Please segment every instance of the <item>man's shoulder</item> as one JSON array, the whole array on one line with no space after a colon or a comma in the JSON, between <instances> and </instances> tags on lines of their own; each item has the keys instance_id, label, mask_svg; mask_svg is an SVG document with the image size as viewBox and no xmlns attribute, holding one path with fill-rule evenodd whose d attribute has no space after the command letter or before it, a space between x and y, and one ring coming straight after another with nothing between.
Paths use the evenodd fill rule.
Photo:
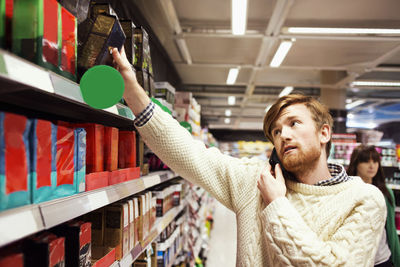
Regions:
<instances>
[{"instance_id":1,"label":"man's shoulder","mask_svg":"<svg viewBox=\"0 0 400 267\"><path fill-rule=\"evenodd\" d=\"M372 201L377 203L380 205L385 205L385 200L383 195L381 191L375 186L371 184L368 184L362 181L360 177L354 176L355 177L350 177L355 180L351 187L350 188L354 193L356 197L365 201Z\"/></svg>"}]
</instances>

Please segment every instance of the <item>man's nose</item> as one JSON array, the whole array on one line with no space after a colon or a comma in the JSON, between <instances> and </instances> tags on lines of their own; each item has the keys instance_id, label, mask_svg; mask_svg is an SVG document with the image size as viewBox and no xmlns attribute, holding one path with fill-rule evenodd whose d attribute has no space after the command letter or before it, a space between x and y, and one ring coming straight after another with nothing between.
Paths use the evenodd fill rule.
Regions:
<instances>
[{"instance_id":1,"label":"man's nose","mask_svg":"<svg viewBox=\"0 0 400 267\"><path fill-rule=\"evenodd\" d=\"M290 127L283 126L281 130L281 138L285 140L290 139L292 134L291 131Z\"/></svg>"}]
</instances>

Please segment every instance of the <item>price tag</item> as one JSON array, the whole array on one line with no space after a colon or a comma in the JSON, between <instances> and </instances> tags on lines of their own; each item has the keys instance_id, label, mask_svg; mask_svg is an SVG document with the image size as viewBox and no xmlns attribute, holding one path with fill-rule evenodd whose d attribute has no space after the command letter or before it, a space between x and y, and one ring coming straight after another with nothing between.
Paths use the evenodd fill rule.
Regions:
<instances>
[{"instance_id":1,"label":"price tag","mask_svg":"<svg viewBox=\"0 0 400 267\"><path fill-rule=\"evenodd\" d=\"M102 110L115 114L116 115L119 115L118 110L116 106L116 105L113 106L109 108L105 109Z\"/></svg>"},{"instance_id":2,"label":"price tag","mask_svg":"<svg viewBox=\"0 0 400 267\"><path fill-rule=\"evenodd\" d=\"M161 183L161 180L159 175L154 175L150 176L143 178L143 181L146 188L148 188L160 183Z\"/></svg>"},{"instance_id":3,"label":"price tag","mask_svg":"<svg viewBox=\"0 0 400 267\"><path fill-rule=\"evenodd\" d=\"M0 232L0 243L12 241L33 233L39 231L40 224L36 221L34 214L32 210L28 210L4 216L0 219L0 229L3 229Z\"/></svg>"},{"instance_id":4,"label":"price tag","mask_svg":"<svg viewBox=\"0 0 400 267\"><path fill-rule=\"evenodd\" d=\"M88 195L88 200L90 204L91 209L94 210L109 204L109 200L106 192L105 191L101 191L93 194Z\"/></svg>"},{"instance_id":5,"label":"price tag","mask_svg":"<svg viewBox=\"0 0 400 267\"><path fill-rule=\"evenodd\" d=\"M13 79L26 84L48 92L54 93L54 89L48 72L41 69L40 68L11 56L4 54L4 57L9 77Z\"/></svg>"}]
</instances>

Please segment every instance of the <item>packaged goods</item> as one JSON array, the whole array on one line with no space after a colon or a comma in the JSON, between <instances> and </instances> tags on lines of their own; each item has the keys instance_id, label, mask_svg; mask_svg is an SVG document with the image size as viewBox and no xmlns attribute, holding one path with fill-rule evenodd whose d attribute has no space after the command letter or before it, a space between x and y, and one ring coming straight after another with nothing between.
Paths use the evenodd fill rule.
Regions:
<instances>
[{"instance_id":1,"label":"packaged goods","mask_svg":"<svg viewBox=\"0 0 400 267\"><path fill-rule=\"evenodd\" d=\"M132 251L135 245L135 238L134 219L134 203L132 199L127 201L128 205L129 219L129 251Z\"/></svg>"},{"instance_id":2,"label":"packaged goods","mask_svg":"<svg viewBox=\"0 0 400 267\"><path fill-rule=\"evenodd\" d=\"M56 198L68 196L76 193L77 187L76 179L75 162L75 134L74 129L62 126L57 126L56 139L57 137L56 146L56 164L57 180L55 189L53 191L53 197Z\"/></svg>"},{"instance_id":3,"label":"packaged goods","mask_svg":"<svg viewBox=\"0 0 400 267\"><path fill-rule=\"evenodd\" d=\"M139 70L148 70L148 60L150 51L149 50L149 38L148 34L143 27L139 27L134 29L134 39L136 46L134 67L138 69Z\"/></svg>"},{"instance_id":4,"label":"packaged goods","mask_svg":"<svg viewBox=\"0 0 400 267\"><path fill-rule=\"evenodd\" d=\"M131 20L120 20L121 25L126 37L126 39L124 45L125 52L129 63L133 65L135 61L135 51L134 32L135 26Z\"/></svg>"},{"instance_id":5,"label":"packaged goods","mask_svg":"<svg viewBox=\"0 0 400 267\"><path fill-rule=\"evenodd\" d=\"M86 167L86 130L82 128L76 128L75 131L75 164L77 183L77 192L84 192L86 187L85 183Z\"/></svg>"},{"instance_id":6,"label":"packaged goods","mask_svg":"<svg viewBox=\"0 0 400 267\"><path fill-rule=\"evenodd\" d=\"M90 173L85 176L85 181L86 191L88 191L97 189L105 187L109 185L109 177L111 173L107 171L103 172L98 172Z\"/></svg>"},{"instance_id":7,"label":"packaged goods","mask_svg":"<svg viewBox=\"0 0 400 267\"><path fill-rule=\"evenodd\" d=\"M31 199L32 203L38 203L53 199L53 191L56 186L57 177L56 166L56 148L57 136L56 138L57 127L48 121L35 119L31 121L31 131L29 136L30 152L30 164L31 186Z\"/></svg>"},{"instance_id":8,"label":"packaged goods","mask_svg":"<svg viewBox=\"0 0 400 267\"><path fill-rule=\"evenodd\" d=\"M30 121L26 117L10 113L0 112L0 210L3 210L29 204L31 203L30 190L30 176L29 143Z\"/></svg>"},{"instance_id":9,"label":"packaged goods","mask_svg":"<svg viewBox=\"0 0 400 267\"><path fill-rule=\"evenodd\" d=\"M14 7L12 25L12 51L18 55L27 59L28 60L54 71L58 71L59 55L59 46L58 23L60 15L59 12L59 3L55 0L27 0L25 1L14 1Z\"/></svg>"},{"instance_id":10,"label":"packaged goods","mask_svg":"<svg viewBox=\"0 0 400 267\"><path fill-rule=\"evenodd\" d=\"M118 134L119 130L117 128L111 127L105 127L104 130L104 170L109 171L114 171L118 169Z\"/></svg>"},{"instance_id":11,"label":"packaged goods","mask_svg":"<svg viewBox=\"0 0 400 267\"><path fill-rule=\"evenodd\" d=\"M115 261L116 260L116 256L115 254L116 250L117 249L108 247L102 246L93 246L92 251L92 267L108 267L112 265Z\"/></svg>"},{"instance_id":12,"label":"packaged goods","mask_svg":"<svg viewBox=\"0 0 400 267\"><path fill-rule=\"evenodd\" d=\"M0 267L11 267L9 266L16 267L24 267L24 258L23 253L9 253L11 254L0 255Z\"/></svg>"},{"instance_id":13,"label":"packaged goods","mask_svg":"<svg viewBox=\"0 0 400 267\"><path fill-rule=\"evenodd\" d=\"M86 222L78 221L76 222L71 222L67 224L64 224L53 229L52 231L59 236L63 236L65 239L65 266L76 266L83 267L90 266L91 262L91 222Z\"/></svg>"},{"instance_id":14,"label":"packaged goods","mask_svg":"<svg viewBox=\"0 0 400 267\"><path fill-rule=\"evenodd\" d=\"M13 15L14 3L15 0L1 0L0 3L0 47L2 47L8 50L11 50L12 28L12 19Z\"/></svg>"},{"instance_id":15,"label":"packaged goods","mask_svg":"<svg viewBox=\"0 0 400 267\"><path fill-rule=\"evenodd\" d=\"M46 232L27 240L24 245L24 266L47 267L52 267L65 266L65 237L57 237L56 235Z\"/></svg>"},{"instance_id":16,"label":"packaged goods","mask_svg":"<svg viewBox=\"0 0 400 267\"><path fill-rule=\"evenodd\" d=\"M110 247L116 247L116 259L119 260L129 253L129 209L127 203L117 203L110 206L105 207L105 226L104 245Z\"/></svg>"},{"instance_id":17,"label":"packaged goods","mask_svg":"<svg viewBox=\"0 0 400 267\"><path fill-rule=\"evenodd\" d=\"M93 23L89 22L79 30L85 32L78 34L84 38L81 43L78 44L82 46L78 50L79 57L78 58L78 72L81 78L86 70L96 65L108 65L112 66L113 59L109 49L116 47L119 51L121 49L125 41L125 35L119 22L116 16L104 14L98 14Z\"/></svg>"},{"instance_id":18,"label":"packaged goods","mask_svg":"<svg viewBox=\"0 0 400 267\"><path fill-rule=\"evenodd\" d=\"M139 202L138 197L134 197L136 198L133 198L134 210L134 245L136 246L141 240L141 236L139 236L140 232L139 228L140 226L140 221L139 206Z\"/></svg>"},{"instance_id":19,"label":"packaged goods","mask_svg":"<svg viewBox=\"0 0 400 267\"><path fill-rule=\"evenodd\" d=\"M62 75L76 82L77 51L77 18L66 9L63 7L61 7L61 40L59 70Z\"/></svg>"},{"instance_id":20,"label":"packaged goods","mask_svg":"<svg viewBox=\"0 0 400 267\"><path fill-rule=\"evenodd\" d=\"M74 127L84 128L86 131L86 173L99 172L104 171L104 126L102 125L90 123L84 124L75 124Z\"/></svg>"},{"instance_id":21,"label":"packaged goods","mask_svg":"<svg viewBox=\"0 0 400 267\"><path fill-rule=\"evenodd\" d=\"M136 73L136 77L138 82L150 98L151 94L149 87L149 80L148 82L149 76L146 70L137 70Z\"/></svg>"},{"instance_id":22,"label":"packaged goods","mask_svg":"<svg viewBox=\"0 0 400 267\"><path fill-rule=\"evenodd\" d=\"M154 97L157 98L165 99L166 101L172 105L174 105L175 101L175 95L176 91L174 87L172 86L167 82L155 82L154 85L155 86L154 93Z\"/></svg>"},{"instance_id":23,"label":"packaged goods","mask_svg":"<svg viewBox=\"0 0 400 267\"><path fill-rule=\"evenodd\" d=\"M119 141L118 146L119 144L118 153L118 167L122 169L136 167L136 135L135 131L119 131Z\"/></svg>"}]
</instances>

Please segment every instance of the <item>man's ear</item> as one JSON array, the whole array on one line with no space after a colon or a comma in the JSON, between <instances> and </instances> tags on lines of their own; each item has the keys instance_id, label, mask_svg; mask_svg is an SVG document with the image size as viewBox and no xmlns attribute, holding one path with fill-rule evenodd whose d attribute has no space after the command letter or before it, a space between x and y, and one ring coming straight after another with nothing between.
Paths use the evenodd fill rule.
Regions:
<instances>
[{"instance_id":1,"label":"man's ear","mask_svg":"<svg viewBox=\"0 0 400 267\"><path fill-rule=\"evenodd\" d=\"M326 144L330 141L331 137L331 127L327 124L325 124L321 127L320 132L320 140L321 144Z\"/></svg>"}]
</instances>

